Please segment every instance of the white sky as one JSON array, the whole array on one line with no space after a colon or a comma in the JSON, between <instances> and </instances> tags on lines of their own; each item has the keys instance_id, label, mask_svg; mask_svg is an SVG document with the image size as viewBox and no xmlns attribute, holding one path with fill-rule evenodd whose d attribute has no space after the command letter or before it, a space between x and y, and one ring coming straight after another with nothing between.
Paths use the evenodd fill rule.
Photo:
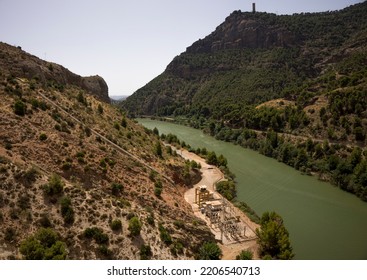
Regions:
<instances>
[{"instance_id":1,"label":"white sky","mask_svg":"<svg viewBox=\"0 0 367 280\"><path fill-rule=\"evenodd\" d=\"M170 61L197 40L211 33L234 10L250 11L254 1L258 11L263 11L282 14L336 10L364 1L358 0L199 0L45 0L0 0L0 41L16 46L20 46L26 51L43 59L57 63L82 76L99 75L105 79L109 87L109 95L129 95L163 72Z\"/></svg>"}]
</instances>

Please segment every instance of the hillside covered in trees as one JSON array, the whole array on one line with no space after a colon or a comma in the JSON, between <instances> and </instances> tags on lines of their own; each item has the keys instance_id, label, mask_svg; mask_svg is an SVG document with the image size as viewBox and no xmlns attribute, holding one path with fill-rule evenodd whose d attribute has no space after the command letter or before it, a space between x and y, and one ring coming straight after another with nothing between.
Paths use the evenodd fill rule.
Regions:
<instances>
[{"instance_id":1,"label":"hillside covered in trees","mask_svg":"<svg viewBox=\"0 0 367 280\"><path fill-rule=\"evenodd\" d=\"M174 118L179 122L202 129L219 139L236 143L259 151L265 155L273 157L308 174L316 174L321 179L329 181L367 201L367 164L365 151L367 124L367 11L367 1L339 11L288 15L281 15L235 11L208 36L197 41L184 52L173 59L164 72L123 102L121 106L132 116L149 115Z\"/></svg>"}]
</instances>

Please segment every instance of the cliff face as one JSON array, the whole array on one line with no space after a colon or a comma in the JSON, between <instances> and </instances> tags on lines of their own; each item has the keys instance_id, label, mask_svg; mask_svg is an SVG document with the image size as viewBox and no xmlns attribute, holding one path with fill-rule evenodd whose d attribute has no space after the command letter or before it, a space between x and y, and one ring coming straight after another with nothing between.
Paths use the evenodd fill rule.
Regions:
<instances>
[{"instance_id":1,"label":"cliff face","mask_svg":"<svg viewBox=\"0 0 367 280\"><path fill-rule=\"evenodd\" d=\"M187 48L187 53L205 53L214 52L220 50L247 48L260 48L283 47L294 45L296 41L296 36L291 32L279 24L273 24L269 21L265 21L251 13L243 13L240 11L236 11L227 17L224 23L217 27L215 31L205 38L196 42L191 46Z\"/></svg>"},{"instance_id":2,"label":"cliff face","mask_svg":"<svg viewBox=\"0 0 367 280\"><path fill-rule=\"evenodd\" d=\"M44 84L50 83L51 81L62 86L69 84L80 87L104 102L109 103L110 101L108 95L108 87L103 78L99 76L83 77L73 73L64 67L60 65L42 60L35 56L28 54L19 47L14 47L4 43L0 43L0 67L3 74L12 75L16 77L21 77L29 79L35 79Z\"/></svg>"}]
</instances>

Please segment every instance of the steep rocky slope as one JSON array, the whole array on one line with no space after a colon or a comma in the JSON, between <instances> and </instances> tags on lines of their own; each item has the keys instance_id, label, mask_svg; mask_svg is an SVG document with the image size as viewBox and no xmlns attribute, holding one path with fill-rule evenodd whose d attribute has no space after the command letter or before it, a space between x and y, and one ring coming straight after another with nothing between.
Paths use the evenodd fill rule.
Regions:
<instances>
[{"instance_id":1,"label":"steep rocky slope","mask_svg":"<svg viewBox=\"0 0 367 280\"><path fill-rule=\"evenodd\" d=\"M3 75L10 75L21 78L26 78L29 80L35 80L45 85L52 85L61 89L67 85L74 85L79 87L91 94L95 96L100 100L109 103L110 101L108 95L108 86L102 77L98 76L82 77L69 71L69 70L62 66L55 63L44 61L24 51L19 47L15 48L5 43L0 42L0 67Z\"/></svg>"},{"instance_id":2,"label":"steep rocky slope","mask_svg":"<svg viewBox=\"0 0 367 280\"><path fill-rule=\"evenodd\" d=\"M27 244L22 242L32 236L41 228L51 228L66 247L66 257L72 259L138 259L142 258L161 259L192 259L204 241L213 240L213 236L205 225L194 217L190 206L184 201L183 194L188 187L184 184L183 175L185 163L179 158L168 153L163 147L161 153L156 150L160 143L156 135L126 118L117 108L100 101L105 99L107 87L102 78L82 78L57 65L48 63L8 45L1 44L0 65L0 246L0 259L24 258L27 250L21 247L39 246L29 239ZM196 170L190 170L193 178L198 175ZM140 233L132 230L140 225Z\"/></svg>"}]
</instances>

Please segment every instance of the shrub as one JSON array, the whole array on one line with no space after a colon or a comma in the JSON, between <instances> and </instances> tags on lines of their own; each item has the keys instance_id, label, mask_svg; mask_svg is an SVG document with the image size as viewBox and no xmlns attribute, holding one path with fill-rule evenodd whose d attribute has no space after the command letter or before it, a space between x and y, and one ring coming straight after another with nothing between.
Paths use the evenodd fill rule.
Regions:
<instances>
[{"instance_id":1,"label":"shrub","mask_svg":"<svg viewBox=\"0 0 367 280\"><path fill-rule=\"evenodd\" d=\"M107 244L109 242L109 238L107 234L103 233L102 229L99 233L94 236L94 238L97 244Z\"/></svg>"},{"instance_id":2,"label":"shrub","mask_svg":"<svg viewBox=\"0 0 367 280\"><path fill-rule=\"evenodd\" d=\"M48 216L48 214L44 213L42 214L41 215L41 216L38 222L42 227L47 228L51 227L52 225L52 224Z\"/></svg>"},{"instance_id":3,"label":"shrub","mask_svg":"<svg viewBox=\"0 0 367 280\"><path fill-rule=\"evenodd\" d=\"M16 238L16 230L14 228L10 227L7 227L5 231L4 240L8 242L14 242Z\"/></svg>"},{"instance_id":4,"label":"shrub","mask_svg":"<svg viewBox=\"0 0 367 280\"><path fill-rule=\"evenodd\" d=\"M129 220L128 230L129 229L131 236L138 236L140 233L142 227L141 223L137 217L135 216Z\"/></svg>"},{"instance_id":5,"label":"shrub","mask_svg":"<svg viewBox=\"0 0 367 280\"><path fill-rule=\"evenodd\" d=\"M182 254L184 251L184 247L182 243L178 241L175 242L170 246L170 250L173 255Z\"/></svg>"},{"instance_id":6,"label":"shrub","mask_svg":"<svg viewBox=\"0 0 367 280\"><path fill-rule=\"evenodd\" d=\"M150 225L154 226L155 224L153 213L151 213L147 218L147 223Z\"/></svg>"},{"instance_id":7,"label":"shrub","mask_svg":"<svg viewBox=\"0 0 367 280\"><path fill-rule=\"evenodd\" d=\"M63 197L60 202L61 210L61 214L64 220L65 224L71 225L70 224L74 223L74 211L71 205L71 199L68 197Z\"/></svg>"},{"instance_id":8,"label":"shrub","mask_svg":"<svg viewBox=\"0 0 367 280\"><path fill-rule=\"evenodd\" d=\"M115 219L117 220L113 220L110 225L110 226L113 231L117 231L122 229L122 224L121 220Z\"/></svg>"},{"instance_id":9,"label":"shrub","mask_svg":"<svg viewBox=\"0 0 367 280\"><path fill-rule=\"evenodd\" d=\"M64 184L62 180L61 181L61 177L56 174L53 174L50 178L48 184L47 184L43 186L44 192L46 195L51 196L58 195L62 193L63 191Z\"/></svg>"},{"instance_id":10,"label":"shrub","mask_svg":"<svg viewBox=\"0 0 367 280\"><path fill-rule=\"evenodd\" d=\"M157 141L154 147L154 154L159 157L162 158L162 149L161 145L159 141Z\"/></svg>"},{"instance_id":11,"label":"shrub","mask_svg":"<svg viewBox=\"0 0 367 280\"><path fill-rule=\"evenodd\" d=\"M113 182L115 183L112 183L111 187L112 193L115 197L116 196L120 195L123 190L123 186L121 184L117 183Z\"/></svg>"},{"instance_id":12,"label":"shrub","mask_svg":"<svg viewBox=\"0 0 367 280\"><path fill-rule=\"evenodd\" d=\"M216 184L216 190L227 199L231 201L232 200L236 197L236 187L234 182L232 181L221 181Z\"/></svg>"},{"instance_id":13,"label":"shrub","mask_svg":"<svg viewBox=\"0 0 367 280\"><path fill-rule=\"evenodd\" d=\"M112 254L113 254L111 250L104 244L100 245L98 248L98 252L103 255L103 256L107 258L111 258Z\"/></svg>"},{"instance_id":14,"label":"shrub","mask_svg":"<svg viewBox=\"0 0 367 280\"><path fill-rule=\"evenodd\" d=\"M31 102L30 102L32 106L33 109L38 109L39 105L39 101L36 99L31 99Z\"/></svg>"},{"instance_id":15,"label":"shrub","mask_svg":"<svg viewBox=\"0 0 367 280\"><path fill-rule=\"evenodd\" d=\"M12 148L12 144L10 142L6 142L5 145L5 149L7 150L11 150Z\"/></svg>"},{"instance_id":16,"label":"shrub","mask_svg":"<svg viewBox=\"0 0 367 280\"><path fill-rule=\"evenodd\" d=\"M160 236L161 240L167 245L170 245L172 242L172 238L170 234L165 227L161 224L159 226Z\"/></svg>"},{"instance_id":17,"label":"shrub","mask_svg":"<svg viewBox=\"0 0 367 280\"><path fill-rule=\"evenodd\" d=\"M86 228L84 231L83 236L86 238L93 238L95 234L97 228Z\"/></svg>"},{"instance_id":18,"label":"shrub","mask_svg":"<svg viewBox=\"0 0 367 280\"><path fill-rule=\"evenodd\" d=\"M25 194L20 194L18 198L17 204L20 209L23 210L29 209L31 205L30 200L29 194L27 193L23 193Z\"/></svg>"},{"instance_id":19,"label":"shrub","mask_svg":"<svg viewBox=\"0 0 367 280\"><path fill-rule=\"evenodd\" d=\"M43 141L47 140L48 137L47 136L45 133L41 133L39 137L40 140Z\"/></svg>"},{"instance_id":20,"label":"shrub","mask_svg":"<svg viewBox=\"0 0 367 280\"><path fill-rule=\"evenodd\" d=\"M140 248L140 259L142 260L146 260L150 259L150 258L152 255L151 247L148 245L142 245Z\"/></svg>"},{"instance_id":21,"label":"shrub","mask_svg":"<svg viewBox=\"0 0 367 280\"><path fill-rule=\"evenodd\" d=\"M97 227L92 227L94 228L86 228L84 231L83 236L89 239L93 238L97 244L106 244L109 242L109 238L108 235L103 232L103 230Z\"/></svg>"},{"instance_id":22,"label":"shrub","mask_svg":"<svg viewBox=\"0 0 367 280\"><path fill-rule=\"evenodd\" d=\"M116 130L120 130L120 124L116 122L115 122L113 126Z\"/></svg>"},{"instance_id":23,"label":"shrub","mask_svg":"<svg viewBox=\"0 0 367 280\"><path fill-rule=\"evenodd\" d=\"M99 114L103 114L104 110L101 104L98 104L97 110Z\"/></svg>"},{"instance_id":24,"label":"shrub","mask_svg":"<svg viewBox=\"0 0 367 280\"><path fill-rule=\"evenodd\" d=\"M67 255L67 252L65 243L60 241L58 236L52 229L48 228L41 228L33 235L29 237L20 244L20 251L24 258L28 260L59 260L66 259Z\"/></svg>"},{"instance_id":25,"label":"shrub","mask_svg":"<svg viewBox=\"0 0 367 280\"><path fill-rule=\"evenodd\" d=\"M200 247L199 252L197 258L197 259L202 260L219 260L222 254L222 252L218 245L216 243L212 242L206 242Z\"/></svg>"},{"instance_id":26,"label":"shrub","mask_svg":"<svg viewBox=\"0 0 367 280\"><path fill-rule=\"evenodd\" d=\"M123 117L121 121L121 126L125 128L127 127L127 122L125 117Z\"/></svg>"},{"instance_id":27,"label":"shrub","mask_svg":"<svg viewBox=\"0 0 367 280\"><path fill-rule=\"evenodd\" d=\"M83 104L86 105L86 100L84 96L83 92L79 92L77 96L78 103L79 102Z\"/></svg>"},{"instance_id":28,"label":"shrub","mask_svg":"<svg viewBox=\"0 0 367 280\"><path fill-rule=\"evenodd\" d=\"M23 178L27 183L31 183L35 181L39 173L37 169L36 168L32 166L33 167L31 167L24 173Z\"/></svg>"},{"instance_id":29,"label":"shrub","mask_svg":"<svg viewBox=\"0 0 367 280\"><path fill-rule=\"evenodd\" d=\"M252 260L253 258L253 253L251 251L247 250L242 250L240 254L236 256L236 260Z\"/></svg>"},{"instance_id":30,"label":"shrub","mask_svg":"<svg viewBox=\"0 0 367 280\"><path fill-rule=\"evenodd\" d=\"M64 171L70 170L72 166L72 163L68 161L66 162L64 162L61 167Z\"/></svg>"},{"instance_id":31,"label":"shrub","mask_svg":"<svg viewBox=\"0 0 367 280\"><path fill-rule=\"evenodd\" d=\"M17 100L14 105L14 112L16 115L23 116L26 114L26 104L20 100Z\"/></svg>"},{"instance_id":32,"label":"shrub","mask_svg":"<svg viewBox=\"0 0 367 280\"><path fill-rule=\"evenodd\" d=\"M159 188L155 187L154 192L154 193L157 197L161 197L162 189L163 188Z\"/></svg>"}]
</instances>

